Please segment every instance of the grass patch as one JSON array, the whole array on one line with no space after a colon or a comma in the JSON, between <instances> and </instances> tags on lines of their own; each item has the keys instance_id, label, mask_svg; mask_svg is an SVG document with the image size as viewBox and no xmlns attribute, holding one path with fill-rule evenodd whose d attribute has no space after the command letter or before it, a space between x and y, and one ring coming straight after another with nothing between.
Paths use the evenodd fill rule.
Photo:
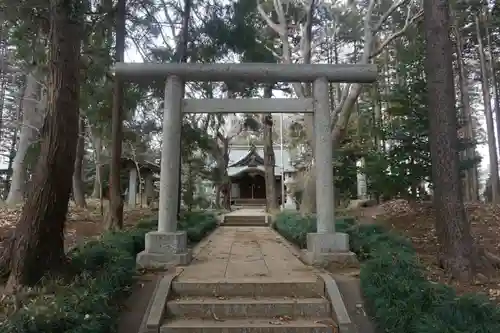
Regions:
<instances>
[{"instance_id":1,"label":"grass patch","mask_svg":"<svg viewBox=\"0 0 500 333\"><path fill-rule=\"evenodd\" d=\"M70 251L68 256L72 270L77 273L69 284L63 284L59 281L47 281L39 288L45 292L30 299L16 312L0 324L0 333L47 333L51 332L64 333L108 333L116 331L116 327L120 311L120 302L127 296L136 275L136 264L135 260L137 253L144 249L144 237L147 232L156 229L157 220L146 220L127 230L105 233L100 239L90 241ZM196 243L217 227L216 219L213 214L198 213L184 213L179 224L179 229L187 232L190 244Z\"/></svg>"},{"instance_id":2,"label":"grass patch","mask_svg":"<svg viewBox=\"0 0 500 333\"><path fill-rule=\"evenodd\" d=\"M368 312L381 332L396 333L500 333L500 308L481 295L465 295L459 298L453 289L446 285L429 282L424 275L424 269L420 264L413 248L408 240L377 225L354 225L350 219L336 222L337 230L347 232L350 236L351 250L355 252L362 263L360 275L361 286ZM284 237L299 246L304 247L307 232L314 232L315 216L303 218L295 214L283 214L276 218L275 227Z\"/></svg>"}]
</instances>

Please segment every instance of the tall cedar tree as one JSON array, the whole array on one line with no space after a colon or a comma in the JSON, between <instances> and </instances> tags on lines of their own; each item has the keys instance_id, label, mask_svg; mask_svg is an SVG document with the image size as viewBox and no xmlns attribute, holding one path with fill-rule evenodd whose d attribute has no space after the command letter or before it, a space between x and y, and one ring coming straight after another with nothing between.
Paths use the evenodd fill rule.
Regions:
<instances>
[{"instance_id":1,"label":"tall cedar tree","mask_svg":"<svg viewBox=\"0 0 500 333\"><path fill-rule=\"evenodd\" d=\"M120 180L121 168L122 143L123 137L123 113L124 85L121 79L115 77L113 96L112 119L112 134L111 153L109 197L110 203L110 210L107 216L106 225L107 229L123 229L123 202L121 184ZM116 26L116 43L115 47L116 55L116 62L122 62L124 59L126 30L126 0L118 0L115 20Z\"/></svg>"},{"instance_id":2,"label":"tall cedar tree","mask_svg":"<svg viewBox=\"0 0 500 333\"><path fill-rule=\"evenodd\" d=\"M80 51L83 22L83 9L81 0L50 0L50 20L48 67L48 97L47 114L43 128L40 156L37 162L33 178L33 187L29 194L16 227L10 247L10 275L7 285L7 290L14 290L19 286L33 286L47 273L60 271L65 261L64 244L64 229L71 189L73 171L79 128Z\"/></svg>"},{"instance_id":3,"label":"tall cedar tree","mask_svg":"<svg viewBox=\"0 0 500 333\"><path fill-rule=\"evenodd\" d=\"M427 79L429 103L430 135L430 145L434 186L434 200L436 219L436 233L440 246L439 261L443 268L455 278L461 280L470 280L474 274L474 248L473 241L463 202L459 164L457 128L457 111L455 107L455 93L454 88L452 44L450 38L450 14L449 1L443 0L424 0L424 24L426 40L426 59L425 68Z\"/></svg>"}]
</instances>

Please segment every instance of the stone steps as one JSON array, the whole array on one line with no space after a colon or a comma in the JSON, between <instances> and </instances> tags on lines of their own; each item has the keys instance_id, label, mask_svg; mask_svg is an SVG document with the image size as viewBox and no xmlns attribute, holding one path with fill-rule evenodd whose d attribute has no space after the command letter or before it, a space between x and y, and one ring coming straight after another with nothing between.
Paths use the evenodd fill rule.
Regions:
<instances>
[{"instance_id":1,"label":"stone steps","mask_svg":"<svg viewBox=\"0 0 500 333\"><path fill-rule=\"evenodd\" d=\"M236 280L232 280L227 282L213 281L205 281L201 282L197 281L192 282L186 281L173 281L172 286L173 293L178 296L195 297L239 297L265 297L267 296L304 298L323 297L324 293L324 283L321 279L314 280L296 281L298 280L267 281L263 278L257 281L245 279L240 281Z\"/></svg>"},{"instance_id":2,"label":"stone steps","mask_svg":"<svg viewBox=\"0 0 500 333\"><path fill-rule=\"evenodd\" d=\"M219 318L225 320L229 319L260 318L273 318L280 317L301 318L305 317L312 318L326 318L330 313L330 304L326 299L320 298L305 298L275 297L249 298L240 297L228 298L221 296L217 297L212 297L178 298L167 303L167 311L168 315L181 318L193 318L208 319Z\"/></svg>"},{"instance_id":3,"label":"stone steps","mask_svg":"<svg viewBox=\"0 0 500 333\"><path fill-rule=\"evenodd\" d=\"M227 215L224 217L224 221L223 225L226 226L267 226L267 216L263 215L250 215L246 216L238 215Z\"/></svg>"},{"instance_id":4,"label":"stone steps","mask_svg":"<svg viewBox=\"0 0 500 333\"><path fill-rule=\"evenodd\" d=\"M171 285L172 291L166 306L165 321L158 331L162 333L310 333L331 333L336 332L336 325L332 319L332 311L330 303L325 297L325 282L314 276L288 281L279 281L263 278L257 278L223 281L173 281Z\"/></svg>"},{"instance_id":5,"label":"stone steps","mask_svg":"<svg viewBox=\"0 0 500 333\"><path fill-rule=\"evenodd\" d=\"M233 199L234 205L241 206L249 206L253 207L260 206L266 206L267 202L266 199L244 199L236 198L238 199Z\"/></svg>"},{"instance_id":6,"label":"stone steps","mask_svg":"<svg viewBox=\"0 0 500 333\"><path fill-rule=\"evenodd\" d=\"M336 332L335 324L333 321L325 319L324 321L320 320L316 321L304 319L285 321L264 319L256 320L233 319L224 321L210 320L175 319L160 328L160 333L252 333L331 333Z\"/></svg>"}]
</instances>

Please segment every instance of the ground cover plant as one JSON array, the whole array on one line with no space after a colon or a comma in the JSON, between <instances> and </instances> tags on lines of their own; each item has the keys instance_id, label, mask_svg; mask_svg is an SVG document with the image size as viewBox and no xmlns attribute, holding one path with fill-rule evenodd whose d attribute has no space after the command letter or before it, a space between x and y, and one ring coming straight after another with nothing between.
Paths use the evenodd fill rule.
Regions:
<instances>
[{"instance_id":1,"label":"ground cover plant","mask_svg":"<svg viewBox=\"0 0 500 333\"><path fill-rule=\"evenodd\" d=\"M382 226L374 224L359 225L345 219L336 223L338 231L347 232L350 236L351 250L355 252L361 262L360 281L368 312L381 332L394 333L456 333L460 332L477 333L490 333L500 332L500 309L497 305L481 295L470 294L458 296L452 287L442 284L429 281L412 245L407 239L388 230ZM274 225L276 230L289 240L302 247L307 234L313 230L314 216L305 218L292 214L281 214L276 217ZM305 221L304 225L300 226L301 221Z\"/></svg>"},{"instance_id":2,"label":"ground cover plant","mask_svg":"<svg viewBox=\"0 0 500 333\"><path fill-rule=\"evenodd\" d=\"M42 282L40 288L33 290L32 296L27 298L23 302L0 326L0 333L40 333L44 332L99 333L108 333L114 331L119 315L120 303L127 295L137 273L135 260L136 254L144 249L144 236L147 232L156 229L157 219L147 219L129 228L121 231L104 233L99 239L91 240L71 250L68 255L71 277L70 281L58 280L49 280ZM196 243L217 227L215 215L200 212L183 214L178 229L187 231L190 244Z\"/></svg>"}]
</instances>

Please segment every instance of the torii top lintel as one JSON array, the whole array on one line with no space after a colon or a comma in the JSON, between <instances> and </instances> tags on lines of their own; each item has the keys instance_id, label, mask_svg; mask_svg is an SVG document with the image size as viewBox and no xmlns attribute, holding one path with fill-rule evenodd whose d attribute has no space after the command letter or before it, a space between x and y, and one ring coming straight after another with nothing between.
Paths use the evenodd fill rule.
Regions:
<instances>
[{"instance_id":1,"label":"torii top lintel","mask_svg":"<svg viewBox=\"0 0 500 333\"><path fill-rule=\"evenodd\" d=\"M172 76L177 76L186 81L222 82L227 81L246 81L271 83L284 82L313 82L319 78L325 78L330 82L359 83L370 83L377 80L377 66L372 64L343 64L339 65L321 64L292 64L258 63L205 64L197 63L128 63L120 62L115 64L114 69L115 75L123 80L137 82L154 81Z\"/></svg>"}]
</instances>

